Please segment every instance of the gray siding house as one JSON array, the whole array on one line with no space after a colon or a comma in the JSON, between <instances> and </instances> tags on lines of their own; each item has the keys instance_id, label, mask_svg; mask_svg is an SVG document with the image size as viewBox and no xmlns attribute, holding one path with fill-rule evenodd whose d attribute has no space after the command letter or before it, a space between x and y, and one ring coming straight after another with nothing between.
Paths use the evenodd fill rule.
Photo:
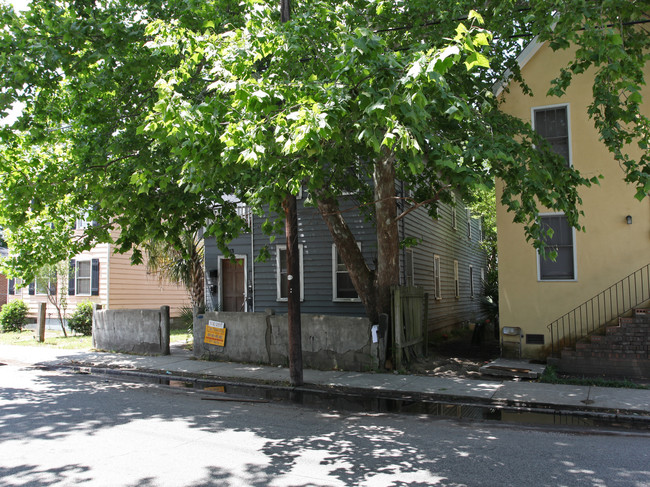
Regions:
<instances>
[{"instance_id":1,"label":"gray siding house","mask_svg":"<svg viewBox=\"0 0 650 487\"><path fill-rule=\"evenodd\" d=\"M480 215L473 217L458 199L456 206L440 205L437 219L432 219L424 208L415 209L399 221L400 238L415 237L419 241L418 245L400 251L400 284L422 286L429 295L429 330L442 329L458 323L480 319L481 315L479 301L486 264L486 256L480 246L482 235ZM287 290L284 235L279 235L272 244L261 229L263 219L246 213L251 229L250 233L233 240L229 247L236 257L235 262L223 257L212 237L205 238L206 307L210 310L252 312L262 312L270 308L278 314L287 313ZM301 263L301 313L362 317L365 311L352 285L345 266L340 261L327 227L316 209L304 206L302 197L298 202L298 228ZM373 269L376 258L376 233L373 224L357 211L353 210L345 213L346 220L355 235L367 262ZM271 258L264 262L254 262L264 245L269 247ZM356 207L354 200L340 203L341 210Z\"/></svg>"}]
</instances>

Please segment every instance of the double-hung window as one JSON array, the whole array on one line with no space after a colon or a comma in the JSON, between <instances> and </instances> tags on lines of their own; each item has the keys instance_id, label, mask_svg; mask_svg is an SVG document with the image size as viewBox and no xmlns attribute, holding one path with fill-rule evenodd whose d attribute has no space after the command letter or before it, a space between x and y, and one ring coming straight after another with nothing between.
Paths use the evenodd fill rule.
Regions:
<instances>
[{"instance_id":1,"label":"double-hung window","mask_svg":"<svg viewBox=\"0 0 650 487\"><path fill-rule=\"evenodd\" d=\"M99 295L99 259L72 259L70 263L68 295L94 296Z\"/></svg>"},{"instance_id":2,"label":"double-hung window","mask_svg":"<svg viewBox=\"0 0 650 487\"><path fill-rule=\"evenodd\" d=\"M542 214L539 218L542 229L542 236L545 246L545 257L538 253L538 269L539 279L544 281L571 280L575 280L576 276L575 261L574 229L568 224L565 214ZM554 261L550 258L550 251L555 251L557 255Z\"/></svg>"},{"instance_id":3,"label":"double-hung window","mask_svg":"<svg viewBox=\"0 0 650 487\"><path fill-rule=\"evenodd\" d=\"M276 245L276 281L277 301L288 301L288 286L289 282L287 268L287 254L286 245ZM300 301L304 300L303 255L303 244L298 244L299 254L299 269L300 291Z\"/></svg>"},{"instance_id":4,"label":"double-hung window","mask_svg":"<svg viewBox=\"0 0 650 487\"><path fill-rule=\"evenodd\" d=\"M554 105L554 106L535 108L533 110L533 127L537 133L543 137L550 145L553 151L564 158L567 166L571 166L571 158L569 122L569 109L568 105Z\"/></svg>"},{"instance_id":5,"label":"double-hung window","mask_svg":"<svg viewBox=\"0 0 650 487\"><path fill-rule=\"evenodd\" d=\"M332 246L332 270L333 292L333 301L338 302L356 302L361 301L359 297L346 266L339 255L335 243Z\"/></svg>"}]
</instances>

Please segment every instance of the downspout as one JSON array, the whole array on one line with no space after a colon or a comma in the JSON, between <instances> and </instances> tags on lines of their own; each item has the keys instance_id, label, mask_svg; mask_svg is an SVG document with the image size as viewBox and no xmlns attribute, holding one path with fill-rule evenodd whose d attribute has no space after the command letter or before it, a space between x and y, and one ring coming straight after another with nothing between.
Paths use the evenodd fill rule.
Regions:
<instances>
[{"instance_id":1,"label":"downspout","mask_svg":"<svg viewBox=\"0 0 650 487\"><path fill-rule=\"evenodd\" d=\"M107 244L106 267L106 302L105 309L109 309L110 285L110 264L111 248L111 244L109 243Z\"/></svg>"},{"instance_id":2,"label":"downspout","mask_svg":"<svg viewBox=\"0 0 650 487\"><path fill-rule=\"evenodd\" d=\"M251 238L251 291L252 295L251 300L251 312L255 312L255 265L254 242L254 215L252 210L250 216Z\"/></svg>"},{"instance_id":3,"label":"downspout","mask_svg":"<svg viewBox=\"0 0 650 487\"><path fill-rule=\"evenodd\" d=\"M406 250L405 246L402 246L402 261L400 267L401 281L403 285L408 285L406 275ZM404 182L400 180L400 194L401 198L398 202L398 207L403 214L404 210L405 204ZM400 218L400 233L401 231L400 240L402 241L406 238L405 231L405 218Z\"/></svg>"}]
</instances>

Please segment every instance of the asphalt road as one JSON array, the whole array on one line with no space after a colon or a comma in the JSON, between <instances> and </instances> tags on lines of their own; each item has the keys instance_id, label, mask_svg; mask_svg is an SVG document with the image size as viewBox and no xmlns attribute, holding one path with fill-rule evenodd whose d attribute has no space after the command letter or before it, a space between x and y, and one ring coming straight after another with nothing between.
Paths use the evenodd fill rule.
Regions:
<instances>
[{"instance_id":1,"label":"asphalt road","mask_svg":"<svg viewBox=\"0 0 650 487\"><path fill-rule=\"evenodd\" d=\"M457 422L410 415L327 412L287 404L207 401L200 394L145 384L132 384L90 376L50 372L7 365L0 366L0 487L68 485L109 486L411 486L650 486L650 437L646 435L561 432L477 422Z\"/></svg>"}]
</instances>

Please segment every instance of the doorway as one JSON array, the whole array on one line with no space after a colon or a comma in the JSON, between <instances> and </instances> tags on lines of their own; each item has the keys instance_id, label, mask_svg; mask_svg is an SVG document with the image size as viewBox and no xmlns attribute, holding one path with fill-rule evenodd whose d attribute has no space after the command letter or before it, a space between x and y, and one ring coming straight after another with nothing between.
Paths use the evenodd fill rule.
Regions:
<instances>
[{"instance_id":1,"label":"doorway","mask_svg":"<svg viewBox=\"0 0 650 487\"><path fill-rule=\"evenodd\" d=\"M220 258L219 262L220 266L221 286L220 285L219 299L222 311L246 311L246 258L237 256L234 262L228 259Z\"/></svg>"}]
</instances>

